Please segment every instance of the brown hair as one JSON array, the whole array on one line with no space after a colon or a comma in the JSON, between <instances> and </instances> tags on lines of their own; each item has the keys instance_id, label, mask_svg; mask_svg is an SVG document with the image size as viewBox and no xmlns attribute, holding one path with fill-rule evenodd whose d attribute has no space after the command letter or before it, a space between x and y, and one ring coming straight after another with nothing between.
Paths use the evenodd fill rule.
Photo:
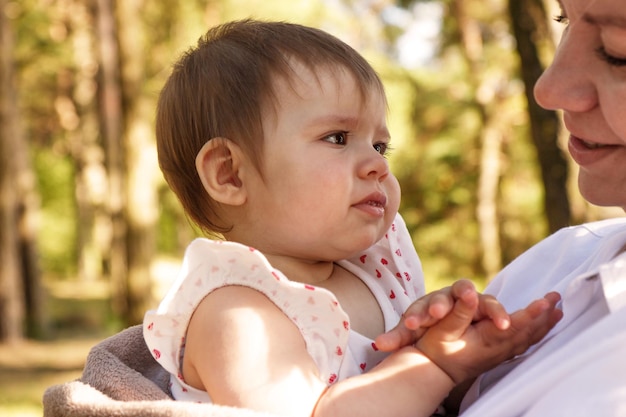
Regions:
<instances>
[{"instance_id":1,"label":"brown hair","mask_svg":"<svg viewBox=\"0 0 626 417\"><path fill-rule=\"evenodd\" d=\"M176 64L159 97L156 119L156 133L159 164L166 180L181 202L186 212L205 232L216 233L227 231L227 226L219 224L214 203L205 192L195 167L195 158L202 146L209 140L216 137L228 138L239 145L257 165L263 142L262 107L276 102L273 92L273 82L279 75L291 80L290 59L294 59L311 69L322 66L344 68L353 75L364 97L367 89L376 87L384 97L382 84L377 74L362 56L348 45L331 35L320 30L291 23L244 20L227 23L213 28L198 40L197 46L185 52Z\"/></svg>"}]
</instances>

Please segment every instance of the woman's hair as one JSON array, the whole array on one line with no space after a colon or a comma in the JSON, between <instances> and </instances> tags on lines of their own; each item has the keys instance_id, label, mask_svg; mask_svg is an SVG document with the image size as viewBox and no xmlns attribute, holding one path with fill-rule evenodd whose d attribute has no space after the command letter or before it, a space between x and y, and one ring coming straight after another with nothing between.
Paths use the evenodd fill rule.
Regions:
<instances>
[{"instance_id":1,"label":"woman's hair","mask_svg":"<svg viewBox=\"0 0 626 417\"><path fill-rule=\"evenodd\" d=\"M317 68L345 69L354 77L364 98L368 89L378 89L384 98L383 86L376 72L358 52L332 35L317 29L290 23L244 20L227 23L210 29L198 42L197 46L185 52L176 64L159 97L156 119L156 133L159 164L166 180L181 202L188 216L206 232L220 233L228 230L228 226L221 224L216 213L216 204L205 191L196 170L195 160L199 151L208 140L218 137L227 138L238 144L258 167L263 143L263 129L262 116L269 106L275 105L274 82L279 76L291 81L293 75L290 62L297 61L315 72Z\"/></svg>"}]
</instances>

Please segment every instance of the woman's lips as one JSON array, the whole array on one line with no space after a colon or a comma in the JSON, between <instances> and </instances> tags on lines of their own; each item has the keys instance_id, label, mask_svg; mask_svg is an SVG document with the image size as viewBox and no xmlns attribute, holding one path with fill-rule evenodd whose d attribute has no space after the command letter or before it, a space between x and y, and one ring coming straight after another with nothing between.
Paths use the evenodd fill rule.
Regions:
<instances>
[{"instance_id":1,"label":"woman's lips","mask_svg":"<svg viewBox=\"0 0 626 417\"><path fill-rule=\"evenodd\" d=\"M581 166L587 166L595 163L615 151L618 147L614 145L601 144L584 140L573 135L570 135L568 143L568 148L569 152L576 163Z\"/></svg>"}]
</instances>

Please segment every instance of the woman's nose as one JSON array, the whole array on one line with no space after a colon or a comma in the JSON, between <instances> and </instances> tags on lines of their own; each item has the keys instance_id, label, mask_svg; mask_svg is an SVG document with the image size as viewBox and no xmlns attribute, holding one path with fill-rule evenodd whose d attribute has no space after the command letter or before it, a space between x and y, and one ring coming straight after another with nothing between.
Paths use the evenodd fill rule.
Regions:
<instances>
[{"instance_id":1,"label":"woman's nose","mask_svg":"<svg viewBox=\"0 0 626 417\"><path fill-rule=\"evenodd\" d=\"M597 91L594 82L594 70L590 66L597 65L598 61L596 52L591 42L590 37L583 33L578 34L578 28L576 24L570 24L563 36L557 50L552 63L539 78L534 87L534 95L537 103L545 109L554 110L562 110L572 112L583 112L593 109L597 104Z\"/></svg>"}]
</instances>

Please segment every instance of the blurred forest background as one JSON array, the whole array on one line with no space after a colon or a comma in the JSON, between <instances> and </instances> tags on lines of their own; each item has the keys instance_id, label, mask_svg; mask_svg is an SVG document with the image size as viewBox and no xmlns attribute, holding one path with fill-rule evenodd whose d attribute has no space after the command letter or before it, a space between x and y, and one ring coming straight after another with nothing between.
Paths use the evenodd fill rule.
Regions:
<instances>
[{"instance_id":1,"label":"blurred forest background","mask_svg":"<svg viewBox=\"0 0 626 417\"><path fill-rule=\"evenodd\" d=\"M196 234L158 171L153 128L156 99L174 61L210 27L224 21L249 17L286 20L318 27L336 35L360 51L379 72L386 85L390 106L389 122L393 140L391 163L403 189L402 210L423 263L430 291L463 276L475 280L479 287L522 251L561 226L621 214L589 206L576 193L575 170L561 150L563 133L558 113L541 110L532 99L532 86L552 57L561 29L551 21L559 11L554 0L73 0L0 0L0 392L0 412L4 415L24 415L25 408L40 416L40 394L46 386L78 377L88 346L124 327L141 322L145 309L153 308L175 275L185 246Z\"/></svg>"},{"instance_id":2,"label":"blurred forest background","mask_svg":"<svg viewBox=\"0 0 626 417\"><path fill-rule=\"evenodd\" d=\"M0 340L8 343L27 338L50 340L64 335L68 329L114 331L140 322L146 309L154 307L163 290L174 278L185 246L197 234L163 180L157 165L153 127L156 98L173 62L210 27L224 21L248 17L286 20L318 27L336 35L361 51L379 72L387 88L390 105L389 121L395 148L390 161L403 189L402 213L407 220L432 290L464 276L482 284L523 250L559 227L614 214L585 205L576 192L574 170L561 150L559 114L540 109L532 98L532 85L551 58L560 29L550 23L557 12L555 1L531 0L185 0L0 0L0 197Z\"/></svg>"}]
</instances>

